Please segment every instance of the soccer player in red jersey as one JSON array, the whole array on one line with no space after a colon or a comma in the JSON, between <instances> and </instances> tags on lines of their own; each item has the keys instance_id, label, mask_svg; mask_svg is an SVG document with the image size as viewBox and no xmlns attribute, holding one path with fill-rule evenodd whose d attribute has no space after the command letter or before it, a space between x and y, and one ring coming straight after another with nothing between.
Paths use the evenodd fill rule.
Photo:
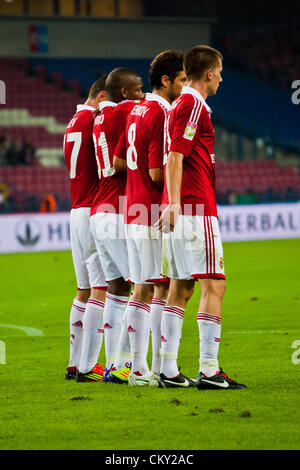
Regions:
<instances>
[{"instance_id":1,"label":"soccer player in red jersey","mask_svg":"<svg viewBox=\"0 0 300 470\"><path fill-rule=\"evenodd\" d=\"M168 289L168 279L161 276L161 238L159 232L152 225L158 220L164 180L163 170L164 136L164 126L166 115L170 108L172 101L179 96L186 79L183 69L183 54L175 51L164 51L156 56L151 64L149 75L153 93L147 93L145 99L134 107L127 119L125 138L117 147L114 159L114 164L117 169L127 168L126 202L124 212L130 272L130 277L134 285L133 294L127 310L127 320L132 356L132 371L129 376L129 385L157 385L157 377L160 373L161 321L162 312L166 301ZM150 327L152 334L152 369L150 373L147 362L147 357Z\"/></svg>"},{"instance_id":2,"label":"soccer player in red jersey","mask_svg":"<svg viewBox=\"0 0 300 470\"><path fill-rule=\"evenodd\" d=\"M222 62L223 57L218 51L210 47L201 45L193 48L185 55L184 66L189 86L184 87L181 95L173 104L167 118L166 139L169 152L166 165L166 184L163 200L167 205L157 225L163 231L163 244L166 250L163 259L163 273L171 278L169 292L161 327L163 336L161 373L158 380L160 387L187 387L195 385L192 380L179 373L177 366L177 357L180 340L182 323L187 302L193 293L195 278L199 283L202 292L197 317L200 339L200 368L196 383L198 389L207 389L244 388L245 386L232 380L219 368L218 355L221 332L221 310L225 286L223 251L218 223L215 190L214 130L211 121L211 110L205 101L207 97L215 95L221 82Z\"/></svg>"},{"instance_id":3,"label":"soccer player in red jersey","mask_svg":"<svg viewBox=\"0 0 300 470\"><path fill-rule=\"evenodd\" d=\"M77 281L77 294L72 306L70 317L70 334L71 338L70 353L70 360L66 375L67 379L74 378L77 372L78 380L83 381L102 380L103 370L97 363L103 336L103 311L107 286L102 268L90 229L90 208L97 191L99 180L98 176L92 135L95 115L98 109L99 103L106 97L105 84L106 76L98 79L91 87L87 101L83 104L78 105L76 113L70 121L65 132L64 143L64 156L70 175L72 206L70 217L70 230L72 254Z\"/></svg>"},{"instance_id":4,"label":"soccer player in red jersey","mask_svg":"<svg viewBox=\"0 0 300 470\"><path fill-rule=\"evenodd\" d=\"M139 75L134 71L124 68L118 68L111 72L106 81L107 100L99 104L100 113L95 120L93 133L100 180L97 193L92 204L90 223L97 249L108 285L108 290L104 312L104 324L106 363L105 382L110 369L115 362L122 321L131 287L129 272L127 248L124 229L122 199L124 195L126 183L126 174L116 173L113 167L113 159L115 148L122 133L125 129L126 119L136 102L130 100L139 100L143 97L142 90L143 83ZM125 358L130 359L130 348L128 343L128 348L124 352L123 358L117 366L121 368L125 366Z\"/></svg>"}]
</instances>

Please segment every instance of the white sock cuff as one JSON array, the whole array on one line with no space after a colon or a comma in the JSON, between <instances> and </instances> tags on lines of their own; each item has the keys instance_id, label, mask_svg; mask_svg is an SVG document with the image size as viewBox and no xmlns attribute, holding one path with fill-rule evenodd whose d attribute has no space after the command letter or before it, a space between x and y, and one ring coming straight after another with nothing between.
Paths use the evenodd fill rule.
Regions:
<instances>
[{"instance_id":1,"label":"white sock cuff","mask_svg":"<svg viewBox=\"0 0 300 470\"><path fill-rule=\"evenodd\" d=\"M106 298L112 301L114 301L126 305L128 301L128 297L126 296L119 296L114 294L108 293L106 294Z\"/></svg>"},{"instance_id":2,"label":"white sock cuff","mask_svg":"<svg viewBox=\"0 0 300 470\"><path fill-rule=\"evenodd\" d=\"M131 300L130 299L128 306L131 307L142 309L148 313L150 313L150 304L149 304L142 302L138 302Z\"/></svg>"},{"instance_id":3,"label":"white sock cuff","mask_svg":"<svg viewBox=\"0 0 300 470\"><path fill-rule=\"evenodd\" d=\"M100 301L93 298L89 298L87 304L88 304L94 307L99 309L103 309L105 304L103 301Z\"/></svg>"},{"instance_id":4,"label":"white sock cuff","mask_svg":"<svg viewBox=\"0 0 300 470\"><path fill-rule=\"evenodd\" d=\"M168 315L172 315L180 318L183 319L184 317L185 310L179 307L175 306L165 306L163 311L163 315L168 314Z\"/></svg>"},{"instance_id":5,"label":"white sock cuff","mask_svg":"<svg viewBox=\"0 0 300 470\"><path fill-rule=\"evenodd\" d=\"M82 312L83 314L85 310L87 304L83 302L82 302L75 298L73 302L72 307L73 307Z\"/></svg>"},{"instance_id":6,"label":"white sock cuff","mask_svg":"<svg viewBox=\"0 0 300 470\"><path fill-rule=\"evenodd\" d=\"M219 324L221 324L221 316L204 312L198 312L197 315L197 321L213 322Z\"/></svg>"},{"instance_id":7,"label":"white sock cuff","mask_svg":"<svg viewBox=\"0 0 300 470\"><path fill-rule=\"evenodd\" d=\"M166 302L166 300L165 299L157 298L153 298L152 301L151 305L158 305L165 306Z\"/></svg>"}]
</instances>

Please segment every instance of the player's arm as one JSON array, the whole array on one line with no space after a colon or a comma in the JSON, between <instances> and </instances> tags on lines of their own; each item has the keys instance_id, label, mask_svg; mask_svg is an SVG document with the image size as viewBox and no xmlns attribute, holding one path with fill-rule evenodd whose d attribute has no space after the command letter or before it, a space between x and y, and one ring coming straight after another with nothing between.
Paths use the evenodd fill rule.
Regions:
<instances>
[{"instance_id":1,"label":"player's arm","mask_svg":"<svg viewBox=\"0 0 300 470\"><path fill-rule=\"evenodd\" d=\"M164 185L164 172L162 168L152 168L150 169L149 170L149 174L153 182L161 187L165 186Z\"/></svg>"},{"instance_id":2,"label":"player's arm","mask_svg":"<svg viewBox=\"0 0 300 470\"><path fill-rule=\"evenodd\" d=\"M164 210L159 220L155 225L158 228L162 231L167 233L174 230L181 208L181 195L182 173L182 167L184 155L182 153L171 151L168 156L166 167L166 181L167 189L168 193L169 203L168 207Z\"/></svg>"},{"instance_id":3,"label":"player's arm","mask_svg":"<svg viewBox=\"0 0 300 470\"><path fill-rule=\"evenodd\" d=\"M125 132L123 132L120 137L116 147L115 152L113 159L113 166L115 170L116 173L123 171L127 171L126 150L126 141Z\"/></svg>"},{"instance_id":4,"label":"player's arm","mask_svg":"<svg viewBox=\"0 0 300 470\"><path fill-rule=\"evenodd\" d=\"M113 166L115 170L116 173L123 171L127 171L127 164L126 160L125 160L114 155L113 160Z\"/></svg>"}]
</instances>

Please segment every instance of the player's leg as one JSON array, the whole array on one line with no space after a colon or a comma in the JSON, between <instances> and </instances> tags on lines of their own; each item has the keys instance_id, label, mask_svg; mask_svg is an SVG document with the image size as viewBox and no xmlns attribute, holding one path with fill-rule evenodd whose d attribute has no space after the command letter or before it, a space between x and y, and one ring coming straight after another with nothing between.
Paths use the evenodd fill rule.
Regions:
<instances>
[{"instance_id":1,"label":"player's leg","mask_svg":"<svg viewBox=\"0 0 300 470\"><path fill-rule=\"evenodd\" d=\"M83 240L85 264L88 273L90 286L92 286L90 296L87 301L85 313L83 321L83 331L82 350L80 360L79 370L77 380L81 382L94 381L98 381L102 380L103 374L103 367L97 363L99 356L103 340L103 313L107 287L102 267L90 229L89 219L83 231Z\"/></svg>"},{"instance_id":2,"label":"player's leg","mask_svg":"<svg viewBox=\"0 0 300 470\"><path fill-rule=\"evenodd\" d=\"M153 284L136 284L134 286L133 293L128 305L127 316L127 324L130 342L132 363L132 371L129 377L129 385L137 385L142 383L143 380L146 385L150 371L147 362L147 357L149 341L150 327L150 306L153 295Z\"/></svg>"},{"instance_id":3,"label":"player's leg","mask_svg":"<svg viewBox=\"0 0 300 470\"><path fill-rule=\"evenodd\" d=\"M154 286L154 292L150 310L150 324L152 343L152 362L151 371L155 376L159 376L160 372L161 360L160 352L161 346L161 323L163 311L167 299L169 288L169 281L163 281L165 282L156 283Z\"/></svg>"},{"instance_id":4,"label":"player's leg","mask_svg":"<svg viewBox=\"0 0 300 470\"><path fill-rule=\"evenodd\" d=\"M125 366L126 361L130 360L130 349L127 329L124 317L131 288L131 282L125 281L123 277L119 277L119 278L108 281L108 290L104 312L104 323L105 345L106 358L105 373L105 381L108 380L108 377L112 369L118 369Z\"/></svg>"},{"instance_id":5,"label":"player's leg","mask_svg":"<svg viewBox=\"0 0 300 470\"><path fill-rule=\"evenodd\" d=\"M108 293L104 313L104 329L106 360L106 371L105 376L108 375L111 368L116 359L121 330L122 322L131 287L129 280L129 272L127 246L125 236L123 218L123 214L107 213L97 213L91 217L90 223L92 232L108 285Z\"/></svg>"},{"instance_id":6,"label":"player's leg","mask_svg":"<svg viewBox=\"0 0 300 470\"><path fill-rule=\"evenodd\" d=\"M197 319L199 330L200 352L200 372L207 376L212 376L216 374L219 369L218 358L218 353L221 335L221 318L222 302L225 291L225 280L221 279L199 279L201 295Z\"/></svg>"},{"instance_id":7,"label":"player's leg","mask_svg":"<svg viewBox=\"0 0 300 470\"><path fill-rule=\"evenodd\" d=\"M90 290L91 292L87 302L83 325L83 332L82 349L77 380L81 382L92 381L98 381L102 380L104 370L102 366L98 364L98 360L102 345L104 332L103 325L103 314L107 287L96 286Z\"/></svg>"},{"instance_id":8,"label":"player's leg","mask_svg":"<svg viewBox=\"0 0 300 470\"><path fill-rule=\"evenodd\" d=\"M65 375L66 379L71 379L76 377L76 374L79 367L82 346L83 326L83 319L86 307L87 302L90 294L90 289L78 289L77 294L73 302L70 313L70 355L69 364Z\"/></svg>"},{"instance_id":9,"label":"player's leg","mask_svg":"<svg viewBox=\"0 0 300 470\"><path fill-rule=\"evenodd\" d=\"M170 286L166 305L164 308L161 325L161 372L158 380L159 386L164 388L173 387L184 387L193 386L194 382L180 373L177 364L177 359L178 351L181 339L181 334L182 326L186 305L193 293L194 289L194 280L180 280L170 279Z\"/></svg>"},{"instance_id":10,"label":"player's leg","mask_svg":"<svg viewBox=\"0 0 300 470\"><path fill-rule=\"evenodd\" d=\"M224 272L223 251L218 224L216 217L203 217L203 225L206 241L202 246L204 247L203 252L205 263L199 263L200 270L197 272L200 274L199 281L201 292L200 304L197 319L199 329L200 351L200 357L199 362L200 368L196 383L199 389L213 388L218 389L223 388L244 388L245 386L237 383L230 379L219 369L218 356L221 334L221 317L223 297L226 289ZM201 259L201 253L199 253L199 259Z\"/></svg>"},{"instance_id":11,"label":"player's leg","mask_svg":"<svg viewBox=\"0 0 300 470\"><path fill-rule=\"evenodd\" d=\"M70 356L69 365L65 376L66 379L75 378L79 367L82 346L83 330L83 321L87 302L90 292L90 285L87 267L85 266L84 248L82 242L82 234L83 226L88 224L88 217L86 208L81 208L77 209L72 209L70 215L70 232L72 256L77 283L77 295L73 301L70 313Z\"/></svg>"}]
</instances>

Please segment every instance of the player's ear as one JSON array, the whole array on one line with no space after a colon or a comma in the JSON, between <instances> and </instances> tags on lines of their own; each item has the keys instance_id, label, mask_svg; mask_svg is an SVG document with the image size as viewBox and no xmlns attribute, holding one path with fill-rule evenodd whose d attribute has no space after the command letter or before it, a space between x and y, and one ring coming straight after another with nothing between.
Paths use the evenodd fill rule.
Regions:
<instances>
[{"instance_id":1,"label":"player's ear","mask_svg":"<svg viewBox=\"0 0 300 470\"><path fill-rule=\"evenodd\" d=\"M105 90L101 90L98 94L97 96L97 100L98 102L105 101L106 99L106 92Z\"/></svg>"},{"instance_id":2,"label":"player's ear","mask_svg":"<svg viewBox=\"0 0 300 470\"><path fill-rule=\"evenodd\" d=\"M210 80L212 79L213 72L212 69L208 69L207 72L207 79Z\"/></svg>"},{"instance_id":3,"label":"player's ear","mask_svg":"<svg viewBox=\"0 0 300 470\"><path fill-rule=\"evenodd\" d=\"M169 79L167 75L163 75L161 79L161 85L165 88L167 88L169 81Z\"/></svg>"},{"instance_id":4,"label":"player's ear","mask_svg":"<svg viewBox=\"0 0 300 470\"><path fill-rule=\"evenodd\" d=\"M124 86L122 87L121 88L121 94L123 98L127 98L128 94L128 87Z\"/></svg>"}]
</instances>

